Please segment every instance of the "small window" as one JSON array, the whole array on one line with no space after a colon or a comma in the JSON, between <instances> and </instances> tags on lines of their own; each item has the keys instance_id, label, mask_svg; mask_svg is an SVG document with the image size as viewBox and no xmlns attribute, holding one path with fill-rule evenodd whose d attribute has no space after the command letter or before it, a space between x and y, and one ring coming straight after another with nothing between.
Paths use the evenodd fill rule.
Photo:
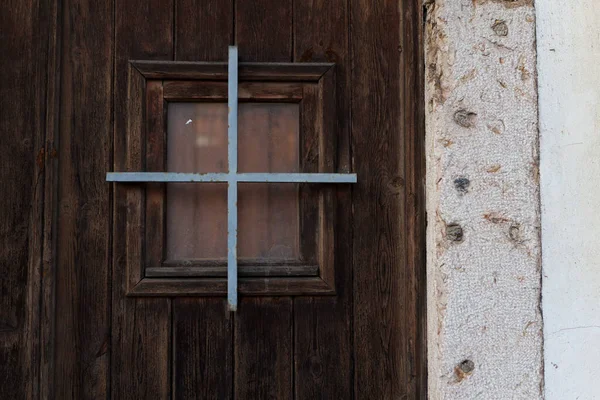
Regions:
<instances>
[{"instance_id":1,"label":"small window","mask_svg":"<svg viewBox=\"0 0 600 400\"><path fill-rule=\"evenodd\" d=\"M131 183L119 194L129 196L127 240L140 245L127 245L128 294L133 295L223 295L227 293L227 183L204 182L200 183ZM199 173L225 173L228 167L227 104L227 64L217 63L135 62L130 63L130 102L128 110L127 154L129 171ZM335 196L338 186L330 184L288 183L241 183L238 188L238 241L237 249L239 293L249 295L280 295L335 294L334 256ZM239 69L238 168L239 173L329 173L336 172L336 114L334 86L334 65L328 64L242 64Z\"/></svg>"}]
</instances>

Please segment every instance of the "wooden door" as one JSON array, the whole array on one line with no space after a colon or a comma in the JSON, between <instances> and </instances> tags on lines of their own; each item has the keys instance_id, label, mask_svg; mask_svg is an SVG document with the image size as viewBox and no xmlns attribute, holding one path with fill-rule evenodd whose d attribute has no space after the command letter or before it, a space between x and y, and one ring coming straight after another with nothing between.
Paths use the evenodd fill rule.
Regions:
<instances>
[{"instance_id":1,"label":"wooden door","mask_svg":"<svg viewBox=\"0 0 600 400\"><path fill-rule=\"evenodd\" d=\"M2 153L22 164L19 175L12 173L15 163L0 162L0 172L7 177L8 201L0 210L2 238L26 225L27 240L13 237L0 250L0 260L10 279L2 282L0 324L0 390L6 398L102 399L380 399L425 398L423 215L422 11L417 0L80 0L44 1L22 0L3 13L7 30L17 39L0 45L20 60L17 67L2 60L3 99L13 97L2 110ZM222 161L216 153L204 153L201 165L184 157L170 164L165 136L171 116L186 112L186 105L162 108L151 100L165 98L170 78L161 77L148 87L131 77L144 68L131 62L225 62L229 45L238 45L241 63L253 62L278 68L279 63L317 63L333 65L331 86L303 86L300 107L250 105L239 113L251 136L268 129L269 135L242 145L248 168L311 169L310 149L299 139L280 146L290 129L277 133L275 126L295 126L301 139L312 104L333 104L318 111L335 139L332 153L319 153L323 163L338 172L356 172L358 184L332 189L248 190L240 206L247 215L246 231L239 236L248 258L265 256L263 232L294 244L275 254L293 258L312 247L302 241L313 236L328 251L331 268L314 271L308 265L302 274L328 274L331 286L305 289L267 289L250 285L242 290L237 313L228 313L225 296L183 282L178 287L168 275L161 275L159 287L132 289L130 264L148 263L142 275L161 274L160 254L219 249L223 206L205 199L219 196L219 189L193 189L197 200L185 201L185 192L148 185L140 189L106 182L106 172L140 168L218 168ZM208 215L192 250L175 245L186 240L186 206ZM217 101L201 110L203 124L216 131L224 127L214 120L225 113ZM251 156L275 139L279 163L263 165L261 157ZM330 222L333 235L311 228L310 220ZM16 198L33 198L31 210L23 210ZM282 89L293 100L297 86L268 90L270 95ZM25 90L25 76L33 76L36 87ZM186 142L173 142L171 148L185 153ZM130 133L143 125L146 135L137 139ZM310 202L327 196L322 209ZM15 151L8 136L24 144ZM164 236L155 237L156 226L164 226ZM19 54L19 49L29 46L40 49ZM254 221L267 220L261 229Z\"/></svg>"}]
</instances>

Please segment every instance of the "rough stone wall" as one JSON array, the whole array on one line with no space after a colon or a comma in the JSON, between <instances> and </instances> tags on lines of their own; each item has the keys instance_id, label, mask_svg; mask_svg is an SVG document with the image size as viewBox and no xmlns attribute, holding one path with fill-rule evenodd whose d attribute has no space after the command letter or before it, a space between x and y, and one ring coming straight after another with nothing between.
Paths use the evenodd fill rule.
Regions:
<instances>
[{"instance_id":1,"label":"rough stone wall","mask_svg":"<svg viewBox=\"0 0 600 400\"><path fill-rule=\"evenodd\" d=\"M428 313L429 395L431 399L538 399L543 397L542 322L540 307L541 270L540 265L539 159L535 35L535 14L532 0L426 0L426 89L428 256Z\"/></svg>"}]
</instances>

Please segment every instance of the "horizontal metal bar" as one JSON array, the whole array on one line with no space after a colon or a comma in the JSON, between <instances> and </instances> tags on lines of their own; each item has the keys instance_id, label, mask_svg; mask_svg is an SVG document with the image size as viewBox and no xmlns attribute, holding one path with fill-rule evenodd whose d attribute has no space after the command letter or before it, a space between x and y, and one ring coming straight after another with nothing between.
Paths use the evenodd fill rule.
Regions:
<instances>
[{"instance_id":1,"label":"horizontal metal bar","mask_svg":"<svg viewBox=\"0 0 600 400\"><path fill-rule=\"evenodd\" d=\"M113 182L138 183L151 182L180 183L209 182L219 182L223 183L232 182L238 182L261 183L265 182L276 183L357 183L357 174L329 173L240 173L236 174L220 173L207 173L203 174L197 173L152 172L109 172L106 177L106 181Z\"/></svg>"},{"instance_id":2,"label":"horizontal metal bar","mask_svg":"<svg viewBox=\"0 0 600 400\"><path fill-rule=\"evenodd\" d=\"M228 182L228 174L224 173L207 173L203 174L195 173L174 173L152 172L108 172L106 178L107 182L129 182L133 183L152 182Z\"/></svg>"},{"instance_id":3,"label":"horizontal metal bar","mask_svg":"<svg viewBox=\"0 0 600 400\"><path fill-rule=\"evenodd\" d=\"M241 173L236 176L236 180L239 182L263 182L296 183L357 183L357 178L356 174L321 173Z\"/></svg>"}]
</instances>

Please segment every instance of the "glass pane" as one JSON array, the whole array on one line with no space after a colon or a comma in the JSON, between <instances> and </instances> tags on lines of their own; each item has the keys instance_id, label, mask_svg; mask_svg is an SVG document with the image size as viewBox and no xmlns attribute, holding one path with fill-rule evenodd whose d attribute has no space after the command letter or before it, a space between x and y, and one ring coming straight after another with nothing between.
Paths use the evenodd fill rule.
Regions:
<instances>
[{"instance_id":1,"label":"glass pane","mask_svg":"<svg viewBox=\"0 0 600 400\"><path fill-rule=\"evenodd\" d=\"M195 183L197 184L167 184L167 259L213 258L225 258L227 246L227 184ZM227 103L169 103L167 113L167 170L171 172L227 172Z\"/></svg>"},{"instance_id":2,"label":"glass pane","mask_svg":"<svg viewBox=\"0 0 600 400\"><path fill-rule=\"evenodd\" d=\"M299 259L299 222L298 189L296 184L261 184L248 183L239 185L238 212L238 258L261 259ZM167 184L167 259L226 259L227 247L227 184L196 183L192 184ZM299 108L297 104L268 103L241 103L239 107L238 126L238 163L240 172L299 172ZM227 172L227 103L169 103L168 114L168 142L167 161L168 171L179 172Z\"/></svg>"}]
</instances>

